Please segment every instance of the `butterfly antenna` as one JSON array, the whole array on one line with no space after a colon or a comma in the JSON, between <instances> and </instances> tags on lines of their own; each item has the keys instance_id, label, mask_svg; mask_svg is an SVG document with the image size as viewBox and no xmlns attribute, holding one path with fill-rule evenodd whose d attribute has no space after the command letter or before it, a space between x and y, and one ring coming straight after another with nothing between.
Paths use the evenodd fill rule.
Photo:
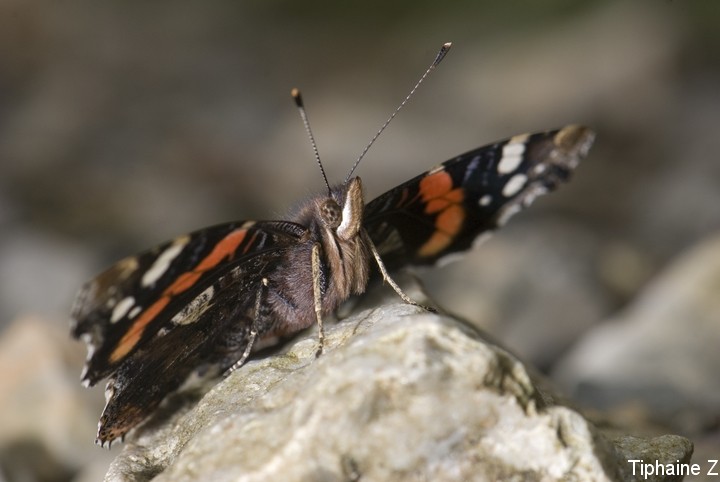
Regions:
<instances>
[{"instance_id":1,"label":"butterfly antenna","mask_svg":"<svg viewBox=\"0 0 720 482\"><path fill-rule=\"evenodd\" d=\"M355 162L345 180L346 184L370 148L381 134L414 94L425 79L444 58L452 46L452 42L447 42L442 46L433 62L424 73L417 82L405 98L376 133L361 153Z\"/></svg>"},{"instance_id":2,"label":"butterfly antenna","mask_svg":"<svg viewBox=\"0 0 720 482\"><path fill-rule=\"evenodd\" d=\"M320 158L318 148L310 126L308 118L299 89L293 88L291 91L291 95L295 102L305 127L307 133L311 143L315 158L322 174L325 183L328 190L328 194L331 195L332 193L325 171Z\"/></svg>"}]
</instances>

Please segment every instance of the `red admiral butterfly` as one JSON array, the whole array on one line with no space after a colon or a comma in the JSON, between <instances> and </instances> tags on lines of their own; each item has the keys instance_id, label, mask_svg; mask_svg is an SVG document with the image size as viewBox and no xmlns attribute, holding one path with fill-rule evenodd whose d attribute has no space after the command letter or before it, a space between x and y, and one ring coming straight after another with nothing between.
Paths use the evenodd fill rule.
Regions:
<instances>
[{"instance_id":1,"label":"red admiral butterfly","mask_svg":"<svg viewBox=\"0 0 720 482\"><path fill-rule=\"evenodd\" d=\"M214 365L225 371L237 369L261 341L294 333L318 323L320 351L323 340L322 319L352 295L364 293L374 267L406 302L412 303L387 273L402 266L432 264L444 256L469 249L477 238L503 224L511 215L526 207L539 195L549 192L565 181L592 144L594 135L587 127L568 126L558 130L514 137L464 153L410 180L365 205L361 180L351 176L362 154L344 183L299 205L287 221L240 221L211 227L181 236L144 253L121 260L84 286L74 304L72 334L88 343L88 359L81 378L88 386L110 376L106 389L107 403L100 419L97 442L103 445L121 437L153 412L166 395L177 389L193 372ZM446 44L432 65L370 143L368 148L450 47ZM319 160L299 94L294 91L295 98Z\"/></svg>"}]
</instances>

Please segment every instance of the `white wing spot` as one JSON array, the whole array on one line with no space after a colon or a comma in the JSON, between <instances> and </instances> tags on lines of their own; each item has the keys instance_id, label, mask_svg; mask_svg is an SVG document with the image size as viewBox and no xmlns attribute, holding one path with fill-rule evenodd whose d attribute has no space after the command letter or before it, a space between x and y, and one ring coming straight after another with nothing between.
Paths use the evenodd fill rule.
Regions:
<instances>
[{"instance_id":1,"label":"white wing spot","mask_svg":"<svg viewBox=\"0 0 720 482\"><path fill-rule=\"evenodd\" d=\"M500 213L497 220L497 225L502 226L506 223L508 219L514 215L522 210L521 206L517 203L512 203L504 208Z\"/></svg>"},{"instance_id":2,"label":"white wing spot","mask_svg":"<svg viewBox=\"0 0 720 482\"><path fill-rule=\"evenodd\" d=\"M481 155L476 155L467 165L463 180L463 184L468 182L468 181L474 174L478 167L481 160Z\"/></svg>"},{"instance_id":3,"label":"white wing spot","mask_svg":"<svg viewBox=\"0 0 720 482\"><path fill-rule=\"evenodd\" d=\"M541 174L547 169L547 165L544 163L539 163L541 164L537 164L533 169L533 173L537 175Z\"/></svg>"},{"instance_id":4,"label":"white wing spot","mask_svg":"<svg viewBox=\"0 0 720 482\"><path fill-rule=\"evenodd\" d=\"M112 312L110 320L111 323L115 323L124 317L128 312L135 304L135 300L133 296L128 296L116 304Z\"/></svg>"},{"instance_id":5,"label":"white wing spot","mask_svg":"<svg viewBox=\"0 0 720 482\"><path fill-rule=\"evenodd\" d=\"M87 360L89 361L92 357L97 348L95 344L92 336L88 333L82 333L80 338L87 346Z\"/></svg>"},{"instance_id":6,"label":"white wing spot","mask_svg":"<svg viewBox=\"0 0 720 482\"><path fill-rule=\"evenodd\" d=\"M82 384L86 387L90 387L90 381L85 379L88 371L89 371L89 363L93 356L97 348L98 347L94 344L92 336L88 333L84 333L80 336L81 340L87 344L87 351L86 362L83 368L81 375Z\"/></svg>"},{"instance_id":7,"label":"white wing spot","mask_svg":"<svg viewBox=\"0 0 720 482\"><path fill-rule=\"evenodd\" d=\"M515 195L522 190L522 189L526 184L528 179L525 174L516 174L510 178L503 188L502 193L505 197L511 197Z\"/></svg>"},{"instance_id":8,"label":"white wing spot","mask_svg":"<svg viewBox=\"0 0 720 482\"><path fill-rule=\"evenodd\" d=\"M531 205L538 196L548 193L548 189L542 186L537 186L532 189L528 190L522 200L523 207L527 207Z\"/></svg>"},{"instance_id":9,"label":"white wing spot","mask_svg":"<svg viewBox=\"0 0 720 482\"><path fill-rule=\"evenodd\" d=\"M485 194L479 199L478 204L481 206L488 206L492 201L492 196L489 194Z\"/></svg>"},{"instance_id":10,"label":"white wing spot","mask_svg":"<svg viewBox=\"0 0 720 482\"><path fill-rule=\"evenodd\" d=\"M206 310L211 306L211 302L215 291L213 286L210 286L198 295L186 306L171 319L171 322L176 325L188 325L197 321Z\"/></svg>"},{"instance_id":11,"label":"white wing spot","mask_svg":"<svg viewBox=\"0 0 720 482\"><path fill-rule=\"evenodd\" d=\"M105 408L107 408L107 403L115 394L114 382L112 380L107 383L104 391L106 403L106 407ZM99 422L99 426L100 426L102 422ZM104 408L103 412L106 410Z\"/></svg>"},{"instance_id":12,"label":"white wing spot","mask_svg":"<svg viewBox=\"0 0 720 482\"><path fill-rule=\"evenodd\" d=\"M473 248L475 248L479 246L489 239L491 236L492 238L492 233L487 231L482 233L476 237L472 244Z\"/></svg>"},{"instance_id":13,"label":"white wing spot","mask_svg":"<svg viewBox=\"0 0 720 482\"><path fill-rule=\"evenodd\" d=\"M138 306L135 306L128 314L128 319L132 319L136 317L142 310L142 307Z\"/></svg>"},{"instance_id":14,"label":"white wing spot","mask_svg":"<svg viewBox=\"0 0 720 482\"><path fill-rule=\"evenodd\" d=\"M166 271L171 263L182 251L185 245L189 242L190 238L189 236L184 236L177 239L157 258L153 264L145 273L142 278L141 283L144 288L155 283Z\"/></svg>"},{"instance_id":15,"label":"white wing spot","mask_svg":"<svg viewBox=\"0 0 720 482\"><path fill-rule=\"evenodd\" d=\"M512 137L502 150L502 156L499 163L498 162L497 170L499 174L508 174L517 170L522 161L526 146L526 135Z\"/></svg>"}]
</instances>

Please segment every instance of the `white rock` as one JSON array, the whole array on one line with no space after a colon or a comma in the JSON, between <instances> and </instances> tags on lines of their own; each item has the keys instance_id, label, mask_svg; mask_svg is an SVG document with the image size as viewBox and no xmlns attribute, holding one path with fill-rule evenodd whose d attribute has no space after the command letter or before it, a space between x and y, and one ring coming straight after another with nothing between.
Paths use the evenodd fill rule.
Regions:
<instances>
[{"instance_id":1,"label":"white rock","mask_svg":"<svg viewBox=\"0 0 720 482\"><path fill-rule=\"evenodd\" d=\"M576 397L601 408L606 408L634 400L649 408L658 417L678 428L693 430L715 419L720 401L720 381L717 376L720 366L720 260L720 236L715 236L684 255L654 281L620 316L595 328L559 364L553 376Z\"/></svg>"},{"instance_id":2,"label":"white rock","mask_svg":"<svg viewBox=\"0 0 720 482\"><path fill-rule=\"evenodd\" d=\"M556 396L537 389L521 362L507 352L481 339L479 333L455 319L428 313L406 304L392 304L365 311L327 327L326 353L315 360L316 337L313 330L290 345L285 353L251 361L212 389L197 405L173 413L169 409L136 431L107 474L106 480L158 481L379 480L493 481L521 477L525 480L621 480L621 463L611 445L578 412L552 403Z\"/></svg>"}]
</instances>

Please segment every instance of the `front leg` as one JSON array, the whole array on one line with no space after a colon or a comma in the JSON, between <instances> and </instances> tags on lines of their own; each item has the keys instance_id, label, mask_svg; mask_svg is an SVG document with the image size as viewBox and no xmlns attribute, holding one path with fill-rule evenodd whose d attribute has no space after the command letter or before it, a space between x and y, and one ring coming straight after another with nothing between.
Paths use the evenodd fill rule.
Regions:
<instances>
[{"instance_id":1,"label":"front leg","mask_svg":"<svg viewBox=\"0 0 720 482\"><path fill-rule=\"evenodd\" d=\"M387 282L405 303L420 307L425 310L434 313L438 313L435 308L420 304L412 300L400 287L388 273L380 255L371 239L364 229L360 231L363 240L369 248L374 258L379 269L384 282Z\"/></svg>"}]
</instances>

